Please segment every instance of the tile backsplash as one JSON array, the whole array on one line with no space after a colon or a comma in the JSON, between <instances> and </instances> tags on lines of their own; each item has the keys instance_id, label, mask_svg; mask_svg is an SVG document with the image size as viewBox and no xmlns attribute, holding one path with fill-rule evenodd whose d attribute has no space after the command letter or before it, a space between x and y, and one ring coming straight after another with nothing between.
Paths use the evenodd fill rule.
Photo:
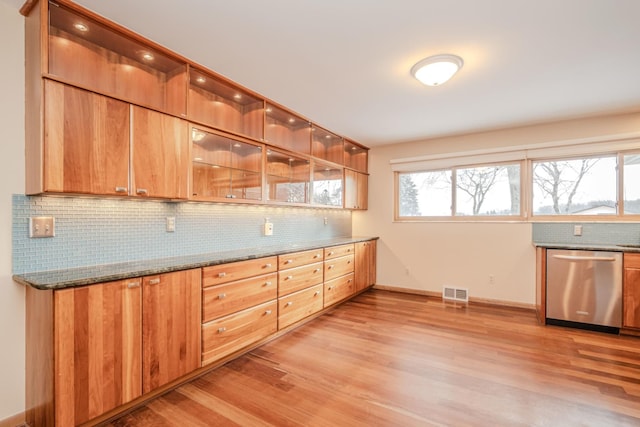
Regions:
<instances>
[{"instance_id":1,"label":"tile backsplash","mask_svg":"<svg viewBox=\"0 0 640 427\"><path fill-rule=\"evenodd\" d=\"M186 255L217 252L245 248L260 247L352 236L351 212L344 210L282 207L255 205L173 202L68 197L13 195L13 270L14 274ZM34 216L53 216L55 220L56 236L52 238L29 239L28 228L29 218ZM263 236L263 228L266 217L274 226L273 236ZM166 217L175 217L175 232L166 232Z\"/></svg>"},{"instance_id":2,"label":"tile backsplash","mask_svg":"<svg viewBox=\"0 0 640 427\"><path fill-rule=\"evenodd\" d=\"M532 239L534 243L586 244L640 244L640 223L583 223L579 222L565 223L557 223L533 223ZM574 225L582 225L582 236L574 236Z\"/></svg>"}]
</instances>

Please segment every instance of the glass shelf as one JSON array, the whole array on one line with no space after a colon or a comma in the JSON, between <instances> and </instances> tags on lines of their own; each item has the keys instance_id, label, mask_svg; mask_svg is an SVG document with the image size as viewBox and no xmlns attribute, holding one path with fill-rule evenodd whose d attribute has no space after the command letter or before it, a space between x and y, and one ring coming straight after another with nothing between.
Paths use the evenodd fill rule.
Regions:
<instances>
[{"instance_id":1,"label":"glass shelf","mask_svg":"<svg viewBox=\"0 0 640 427\"><path fill-rule=\"evenodd\" d=\"M310 154L310 123L306 120L287 111L269 104L267 104L265 112L265 140L272 145L289 150L305 154Z\"/></svg>"},{"instance_id":2,"label":"glass shelf","mask_svg":"<svg viewBox=\"0 0 640 427\"><path fill-rule=\"evenodd\" d=\"M191 67L189 75L189 104L188 115L189 119L217 128L261 140L264 135L263 100L252 95L233 85L202 71Z\"/></svg>"},{"instance_id":3,"label":"glass shelf","mask_svg":"<svg viewBox=\"0 0 640 427\"><path fill-rule=\"evenodd\" d=\"M193 180L192 191L194 198L207 200L212 199L229 199L262 200L262 160L263 146L241 141L193 127L191 134L193 145L192 151L193 165Z\"/></svg>"},{"instance_id":4,"label":"glass shelf","mask_svg":"<svg viewBox=\"0 0 640 427\"><path fill-rule=\"evenodd\" d=\"M155 50L97 22L61 6L51 3L49 8L48 73L66 82L137 104L180 116L186 116L186 64Z\"/></svg>"},{"instance_id":5,"label":"glass shelf","mask_svg":"<svg viewBox=\"0 0 640 427\"><path fill-rule=\"evenodd\" d=\"M306 159L271 149L267 149L267 200L289 203L309 203L310 160Z\"/></svg>"}]
</instances>

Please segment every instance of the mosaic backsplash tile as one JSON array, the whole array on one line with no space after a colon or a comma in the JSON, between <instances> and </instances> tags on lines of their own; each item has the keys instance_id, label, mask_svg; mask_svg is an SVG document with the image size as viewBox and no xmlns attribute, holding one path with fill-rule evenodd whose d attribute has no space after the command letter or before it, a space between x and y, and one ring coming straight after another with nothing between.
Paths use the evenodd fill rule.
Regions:
<instances>
[{"instance_id":1,"label":"mosaic backsplash tile","mask_svg":"<svg viewBox=\"0 0 640 427\"><path fill-rule=\"evenodd\" d=\"M121 199L13 195L13 273L17 274L104 264L224 251L246 248L260 247L352 236L351 211L341 210L202 203L149 201ZM56 223L56 237L33 239L28 237L28 223L31 216L54 216ZM266 217L274 226L274 235L263 237L263 227ZM166 232L166 217L175 217L175 232Z\"/></svg>"},{"instance_id":2,"label":"mosaic backsplash tile","mask_svg":"<svg viewBox=\"0 0 640 427\"><path fill-rule=\"evenodd\" d=\"M570 223L533 223L532 240L536 243L586 244L640 244L640 223L589 223L574 222ZM582 225L582 236L574 236L574 225Z\"/></svg>"}]
</instances>

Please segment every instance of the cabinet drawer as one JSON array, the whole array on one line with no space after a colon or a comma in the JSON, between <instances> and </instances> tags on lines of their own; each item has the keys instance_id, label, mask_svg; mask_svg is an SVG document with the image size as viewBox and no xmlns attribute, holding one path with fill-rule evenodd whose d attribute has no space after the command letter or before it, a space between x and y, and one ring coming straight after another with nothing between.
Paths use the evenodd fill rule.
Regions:
<instances>
[{"instance_id":1,"label":"cabinet drawer","mask_svg":"<svg viewBox=\"0 0 640 427\"><path fill-rule=\"evenodd\" d=\"M327 307L345 299L353 295L355 291L354 282L354 274L352 273L347 275L324 283L324 307Z\"/></svg>"},{"instance_id":2,"label":"cabinet drawer","mask_svg":"<svg viewBox=\"0 0 640 427\"><path fill-rule=\"evenodd\" d=\"M323 285L319 284L310 288L299 291L278 299L278 328L282 329L310 315L323 309Z\"/></svg>"},{"instance_id":3,"label":"cabinet drawer","mask_svg":"<svg viewBox=\"0 0 640 427\"><path fill-rule=\"evenodd\" d=\"M319 249L306 251L287 254L278 256L278 267L280 270L292 268L316 262L323 261L323 249L321 248Z\"/></svg>"},{"instance_id":4,"label":"cabinet drawer","mask_svg":"<svg viewBox=\"0 0 640 427\"><path fill-rule=\"evenodd\" d=\"M203 297L202 318L203 323L274 299L277 297L277 273L270 273L272 274L263 275L219 285L207 287L203 291Z\"/></svg>"},{"instance_id":5,"label":"cabinet drawer","mask_svg":"<svg viewBox=\"0 0 640 427\"><path fill-rule=\"evenodd\" d=\"M272 257L268 257L252 260L229 263L202 268L202 283L203 287L211 286L260 275L277 271L277 256Z\"/></svg>"},{"instance_id":6,"label":"cabinet drawer","mask_svg":"<svg viewBox=\"0 0 640 427\"><path fill-rule=\"evenodd\" d=\"M326 260L351 254L355 253L354 252L354 244L347 244L343 245L335 246L324 249L324 256L325 260Z\"/></svg>"},{"instance_id":7,"label":"cabinet drawer","mask_svg":"<svg viewBox=\"0 0 640 427\"><path fill-rule=\"evenodd\" d=\"M640 253L625 253L624 256L624 267L627 268L640 268Z\"/></svg>"},{"instance_id":8,"label":"cabinet drawer","mask_svg":"<svg viewBox=\"0 0 640 427\"><path fill-rule=\"evenodd\" d=\"M344 275L354 271L354 255L349 255L325 261L324 266L324 280L328 281L333 279Z\"/></svg>"},{"instance_id":9,"label":"cabinet drawer","mask_svg":"<svg viewBox=\"0 0 640 427\"><path fill-rule=\"evenodd\" d=\"M278 296L282 296L323 282L323 262L307 265L301 267L279 271L278 274Z\"/></svg>"},{"instance_id":10,"label":"cabinet drawer","mask_svg":"<svg viewBox=\"0 0 640 427\"><path fill-rule=\"evenodd\" d=\"M274 300L255 307L206 323L202 327L202 365L216 361L266 337L277 331L277 302Z\"/></svg>"}]
</instances>

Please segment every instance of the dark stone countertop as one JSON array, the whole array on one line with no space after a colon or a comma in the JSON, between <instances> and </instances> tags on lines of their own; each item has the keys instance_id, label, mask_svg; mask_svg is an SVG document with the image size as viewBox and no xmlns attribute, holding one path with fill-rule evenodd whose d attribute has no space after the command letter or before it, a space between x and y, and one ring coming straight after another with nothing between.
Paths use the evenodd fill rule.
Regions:
<instances>
[{"instance_id":1,"label":"dark stone countertop","mask_svg":"<svg viewBox=\"0 0 640 427\"><path fill-rule=\"evenodd\" d=\"M618 245L614 244L594 244L558 243L534 242L533 245L539 247L550 249L584 250L601 251L610 251L634 253L640 253L640 244L636 245L626 245L622 244Z\"/></svg>"},{"instance_id":2,"label":"dark stone countertop","mask_svg":"<svg viewBox=\"0 0 640 427\"><path fill-rule=\"evenodd\" d=\"M13 280L19 283L43 290L51 290L88 285L105 282L203 267L278 255L295 252L379 239L377 237L344 237L297 244L287 244L257 248L251 248L229 251L190 255L158 259L144 260L47 271L19 274L13 275Z\"/></svg>"}]
</instances>

